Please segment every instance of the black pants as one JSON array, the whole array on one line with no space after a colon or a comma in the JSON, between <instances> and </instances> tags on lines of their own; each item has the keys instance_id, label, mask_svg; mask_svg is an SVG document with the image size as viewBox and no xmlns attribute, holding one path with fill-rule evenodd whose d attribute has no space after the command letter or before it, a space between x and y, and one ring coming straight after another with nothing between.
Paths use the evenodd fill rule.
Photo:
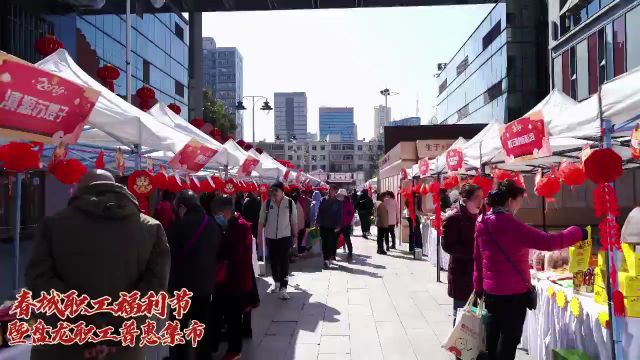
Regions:
<instances>
[{"instance_id":1,"label":"black pants","mask_svg":"<svg viewBox=\"0 0 640 360\"><path fill-rule=\"evenodd\" d=\"M511 360L515 359L516 350L522 336L524 323L526 315L528 294L524 293L515 295L497 295L485 294L485 305L488 313L488 317L486 325L487 349L490 360Z\"/></svg>"},{"instance_id":2,"label":"black pants","mask_svg":"<svg viewBox=\"0 0 640 360\"><path fill-rule=\"evenodd\" d=\"M241 308L242 301L233 297L225 296L214 296L211 308L211 321L207 331L210 331L211 345L214 350L217 350L220 342L220 332L224 322L227 326L228 353L242 353L243 329L243 317L244 309Z\"/></svg>"},{"instance_id":3,"label":"black pants","mask_svg":"<svg viewBox=\"0 0 640 360\"><path fill-rule=\"evenodd\" d=\"M322 241L322 245L323 259L326 261L331 259L336 256L337 245L337 241L339 233L335 231L335 228L324 227L320 227L320 234Z\"/></svg>"},{"instance_id":4,"label":"black pants","mask_svg":"<svg viewBox=\"0 0 640 360\"><path fill-rule=\"evenodd\" d=\"M382 252L384 249L383 244L386 234L388 230L387 227L382 227L378 226L377 229L377 248L378 252Z\"/></svg>"},{"instance_id":5,"label":"black pants","mask_svg":"<svg viewBox=\"0 0 640 360\"><path fill-rule=\"evenodd\" d=\"M420 229L420 224L417 220L415 226L411 217L407 218L409 226L409 251L413 252L417 248L423 249L422 237Z\"/></svg>"},{"instance_id":6,"label":"black pants","mask_svg":"<svg viewBox=\"0 0 640 360\"><path fill-rule=\"evenodd\" d=\"M342 234L344 238L348 251L348 255L352 255L353 253L353 248L351 240L352 225L350 225L342 227L340 234Z\"/></svg>"},{"instance_id":7,"label":"black pants","mask_svg":"<svg viewBox=\"0 0 640 360\"><path fill-rule=\"evenodd\" d=\"M175 360L192 359L191 353L195 352L195 359L199 360L204 359L210 359L210 345L209 338L206 334L208 330L207 323L208 325L210 317L211 301L210 296L193 296L191 299L191 306L185 315L179 320L181 329L183 330L190 326L191 320L196 320L205 325L205 336L200 340L195 348L192 347L190 342L170 347L170 359Z\"/></svg>"},{"instance_id":8,"label":"black pants","mask_svg":"<svg viewBox=\"0 0 640 360\"><path fill-rule=\"evenodd\" d=\"M371 223L371 213L367 212L358 212L358 214L361 224L361 228L363 235L370 233Z\"/></svg>"},{"instance_id":9,"label":"black pants","mask_svg":"<svg viewBox=\"0 0 640 360\"><path fill-rule=\"evenodd\" d=\"M389 244L389 235L391 238L391 244L394 249L396 245L395 226L396 225L389 225L389 226L385 235L385 243L388 248Z\"/></svg>"},{"instance_id":10,"label":"black pants","mask_svg":"<svg viewBox=\"0 0 640 360\"><path fill-rule=\"evenodd\" d=\"M304 253L306 250L306 245L303 245L302 242L304 240L304 236L306 233L307 229L305 228L298 230L297 249L297 253L300 254Z\"/></svg>"},{"instance_id":11,"label":"black pants","mask_svg":"<svg viewBox=\"0 0 640 360\"><path fill-rule=\"evenodd\" d=\"M267 238L266 240L271 264L272 276L275 282L280 284L280 289L286 288L288 284L289 264L289 253L291 245L291 237L283 237L285 238L271 239Z\"/></svg>"}]
</instances>

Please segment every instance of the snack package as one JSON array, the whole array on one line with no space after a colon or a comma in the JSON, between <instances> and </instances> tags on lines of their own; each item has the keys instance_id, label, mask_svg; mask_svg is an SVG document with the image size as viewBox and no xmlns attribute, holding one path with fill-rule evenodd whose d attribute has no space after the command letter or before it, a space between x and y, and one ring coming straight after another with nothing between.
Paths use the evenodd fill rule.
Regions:
<instances>
[{"instance_id":1,"label":"snack package","mask_svg":"<svg viewBox=\"0 0 640 360\"><path fill-rule=\"evenodd\" d=\"M589 235L587 239L579 242L575 245L569 248L569 272L574 273L578 271L586 271L588 267L591 256L592 243L591 236L591 230L590 226L586 228Z\"/></svg>"}]
</instances>

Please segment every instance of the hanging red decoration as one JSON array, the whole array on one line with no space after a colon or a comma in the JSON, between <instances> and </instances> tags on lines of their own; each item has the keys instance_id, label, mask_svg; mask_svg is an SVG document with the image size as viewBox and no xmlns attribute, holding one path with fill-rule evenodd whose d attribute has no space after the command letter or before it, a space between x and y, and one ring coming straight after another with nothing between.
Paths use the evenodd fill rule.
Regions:
<instances>
[{"instance_id":1,"label":"hanging red decoration","mask_svg":"<svg viewBox=\"0 0 640 360\"><path fill-rule=\"evenodd\" d=\"M439 195L440 189L440 183L437 181L433 181L429 184L428 189L428 193L434 195Z\"/></svg>"},{"instance_id":2,"label":"hanging red decoration","mask_svg":"<svg viewBox=\"0 0 640 360\"><path fill-rule=\"evenodd\" d=\"M564 183L569 186L575 186L582 185L586 179L586 175L582 165L578 163L562 162L558 169L558 175L562 181Z\"/></svg>"},{"instance_id":3,"label":"hanging red decoration","mask_svg":"<svg viewBox=\"0 0 640 360\"><path fill-rule=\"evenodd\" d=\"M63 159L54 162L49 165L49 172L59 181L63 184L70 185L78 183L82 177L87 172L87 168L83 165L81 161L77 159Z\"/></svg>"},{"instance_id":4,"label":"hanging red decoration","mask_svg":"<svg viewBox=\"0 0 640 360\"><path fill-rule=\"evenodd\" d=\"M215 186L212 179L210 177L206 177L200 181L200 185L199 187L201 192L205 193L209 193L214 191L215 190Z\"/></svg>"},{"instance_id":5,"label":"hanging red decoration","mask_svg":"<svg viewBox=\"0 0 640 360\"><path fill-rule=\"evenodd\" d=\"M534 191L537 196L543 197L549 202L554 202L555 200L554 195L560 191L561 187L561 183L560 179L553 170L542 177L541 171L536 177L536 179Z\"/></svg>"},{"instance_id":6,"label":"hanging red decoration","mask_svg":"<svg viewBox=\"0 0 640 360\"><path fill-rule=\"evenodd\" d=\"M59 49L64 48L63 43L54 36L49 34L44 36L37 39L35 43L35 49L41 56L46 57L54 53Z\"/></svg>"},{"instance_id":7,"label":"hanging red decoration","mask_svg":"<svg viewBox=\"0 0 640 360\"><path fill-rule=\"evenodd\" d=\"M179 192L183 190L184 188L183 181L176 175L172 176L168 176L167 186L167 190L171 192Z\"/></svg>"},{"instance_id":8,"label":"hanging red decoration","mask_svg":"<svg viewBox=\"0 0 640 360\"><path fill-rule=\"evenodd\" d=\"M471 183L476 185L480 187L485 195L489 193L492 190L493 186L493 181L491 178L483 176L479 174L475 176L472 178Z\"/></svg>"},{"instance_id":9,"label":"hanging red decoration","mask_svg":"<svg viewBox=\"0 0 640 360\"><path fill-rule=\"evenodd\" d=\"M505 180L510 179L514 180L515 178L515 174L509 171L497 168L495 168L492 173L492 175L497 182L501 182Z\"/></svg>"},{"instance_id":10,"label":"hanging red decoration","mask_svg":"<svg viewBox=\"0 0 640 360\"><path fill-rule=\"evenodd\" d=\"M458 186L460 182L458 176L450 176L444 179L442 187L447 190L450 190Z\"/></svg>"},{"instance_id":11,"label":"hanging red decoration","mask_svg":"<svg viewBox=\"0 0 640 360\"><path fill-rule=\"evenodd\" d=\"M241 148L245 148L244 147L246 144L247 143L243 140L241 139L236 141L237 145L241 147Z\"/></svg>"},{"instance_id":12,"label":"hanging red decoration","mask_svg":"<svg viewBox=\"0 0 640 360\"><path fill-rule=\"evenodd\" d=\"M244 147L242 148L246 151L251 151L249 150L253 149L253 145L249 143L246 143Z\"/></svg>"},{"instance_id":13,"label":"hanging red decoration","mask_svg":"<svg viewBox=\"0 0 640 360\"><path fill-rule=\"evenodd\" d=\"M204 126L205 122L203 119L199 118L196 117L196 118L191 119L189 122L191 125L199 129L203 126Z\"/></svg>"},{"instance_id":14,"label":"hanging red decoration","mask_svg":"<svg viewBox=\"0 0 640 360\"><path fill-rule=\"evenodd\" d=\"M412 190L413 192L417 193L421 192L420 191L421 184L420 183L416 183Z\"/></svg>"},{"instance_id":15,"label":"hanging red decoration","mask_svg":"<svg viewBox=\"0 0 640 360\"><path fill-rule=\"evenodd\" d=\"M224 187L222 189L223 193L227 195L231 195L235 193L237 190L237 184L235 180L231 178L229 178L225 183Z\"/></svg>"},{"instance_id":16,"label":"hanging red decoration","mask_svg":"<svg viewBox=\"0 0 640 360\"><path fill-rule=\"evenodd\" d=\"M138 106L141 110L146 111L150 109L152 105L152 100L155 99L156 95L155 91L151 87L144 85L136 91L136 95L140 101Z\"/></svg>"},{"instance_id":17,"label":"hanging red decoration","mask_svg":"<svg viewBox=\"0 0 640 360\"><path fill-rule=\"evenodd\" d=\"M169 178L165 172L161 171L153 175L151 180L154 187L161 190L167 190L169 185Z\"/></svg>"},{"instance_id":18,"label":"hanging red decoration","mask_svg":"<svg viewBox=\"0 0 640 360\"><path fill-rule=\"evenodd\" d=\"M0 146L0 159L1 167L7 170L15 172L24 172L33 169L38 169L40 166L40 156L38 152L34 150L34 146L30 143L10 142L10 143Z\"/></svg>"},{"instance_id":19,"label":"hanging red decoration","mask_svg":"<svg viewBox=\"0 0 640 360\"><path fill-rule=\"evenodd\" d=\"M401 168L400 171L400 176L402 181L407 180L408 178L408 173L406 169L405 168Z\"/></svg>"},{"instance_id":20,"label":"hanging red decoration","mask_svg":"<svg viewBox=\"0 0 640 360\"><path fill-rule=\"evenodd\" d=\"M601 184L613 182L622 175L622 158L612 149L606 148L608 149L598 149L591 151L584 161L584 168L587 179L588 178L596 184Z\"/></svg>"},{"instance_id":21,"label":"hanging red decoration","mask_svg":"<svg viewBox=\"0 0 640 360\"><path fill-rule=\"evenodd\" d=\"M262 154L264 151L262 148L258 147L256 147L255 150L258 154Z\"/></svg>"},{"instance_id":22,"label":"hanging red decoration","mask_svg":"<svg viewBox=\"0 0 640 360\"><path fill-rule=\"evenodd\" d=\"M188 178L189 189L196 193L200 193L203 192L201 188L201 182L194 177L192 176Z\"/></svg>"},{"instance_id":23,"label":"hanging red decoration","mask_svg":"<svg viewBox=\"0 0 640 360\"><path fill-rule=\"evenodd\" d=\"M110 91L114 92L115 90L114 82L120 77L120 72L118 68L110 64L106 64L98 68L97 74L99 78L103 81L105 85Z\"/></svg>"},{"instance_id":24,"label":"hanging red decoration","mask_svg":"<svg viewBox=\"0 0 640 360\"><path fill-rule=\"evenodd\" d=\"M170 103L167 107L176 114L179 115L181 114L181 108L178 104L174 103Z\"/></svg>"},{"instance_id":25,"label":"hanging red decoration","mask_svg":"<svg viewBox=\"0 0 640 360\"><path fill-rule=\"evenodd\" d=\"M428 194L429 192L427 184L422 184L422 185L420 189L420 194L423 195L423 196Z\"/></svg>"},{"instance_id":26,"label":"hanging red decoration","mask_svg":"<svg viewBox=\"0 0 640 360\"><path fill-rule=\"evenodd\" d=\"M214 184L216 190L221 190L223 189L225 185L225 181L219 177L215 176L214 176L211 178Z\"/></svg>"},{"instance_id":27,"label":"hanging red decoration","mask_svg":"<svg viewBox=\"0 0 640 360\"><path fill-rule=\"evenodd\" d=\"M102 150L101 149L95 161L95 169L98 169L103 170L105 166L104 157L104 151Z\"/></svg>"},{"instance_id":28,"label":"hanging red decoration","mask_svg":"<svg viewBox=\"0 0 640 360\"><path fill-rule=\"evenodd\" d=\"M149 214L149 203L148 198L151 194L154 188L152 178L152 174L145 170L138 170L130 174L128 178L127 185L128 190L135 196L138 202L139 206L141 210L144 214Z\"/></svg>"}]
</instances>

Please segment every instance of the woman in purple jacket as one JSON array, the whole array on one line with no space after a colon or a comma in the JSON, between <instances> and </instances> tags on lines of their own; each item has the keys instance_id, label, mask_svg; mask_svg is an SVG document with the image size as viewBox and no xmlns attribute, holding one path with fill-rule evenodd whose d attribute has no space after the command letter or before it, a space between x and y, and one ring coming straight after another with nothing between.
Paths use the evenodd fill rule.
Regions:
<instances>
[{"instance_id":1,"label":"woman in purple jacket","mask_svg":"<svg viewBox=\"0 0 640 360\"><path fill-rule=\"evenodd\" d=\"M474 258L475 262L474 283L476 294L484 295L485 305L488 312L486 327L488 355L491 360L513 360L521 338L527 309L531 282L528 258L530 249L548 251L557 250L568 247L587 237L586 231L580 227L572 226L559 233L549 234L527 225L513 216L521 207L526 190L520 187L512 180L505 180L498 185L498 189L489 194L488 201L491 211L479 218L476 225Z\"/></svg>"}]
</instances>

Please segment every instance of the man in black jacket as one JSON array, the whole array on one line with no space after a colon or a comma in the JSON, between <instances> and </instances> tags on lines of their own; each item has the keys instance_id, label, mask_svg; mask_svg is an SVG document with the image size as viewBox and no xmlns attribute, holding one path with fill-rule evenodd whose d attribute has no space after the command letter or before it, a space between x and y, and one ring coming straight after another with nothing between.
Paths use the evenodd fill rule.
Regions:
<instances>
[{"instance_id":1,"label":"man in black jacket","mask_svg":"<svg viewBox=\"0 0 640 360\"><path fill-rule=\"evenodd\" d=\"M253 237L257 239L258 225L259 217L262 203L258 192L249 192L247 196L242 207L241 215L247 222L251 223L251 230Z\"/></svg>"}]
</instances>

